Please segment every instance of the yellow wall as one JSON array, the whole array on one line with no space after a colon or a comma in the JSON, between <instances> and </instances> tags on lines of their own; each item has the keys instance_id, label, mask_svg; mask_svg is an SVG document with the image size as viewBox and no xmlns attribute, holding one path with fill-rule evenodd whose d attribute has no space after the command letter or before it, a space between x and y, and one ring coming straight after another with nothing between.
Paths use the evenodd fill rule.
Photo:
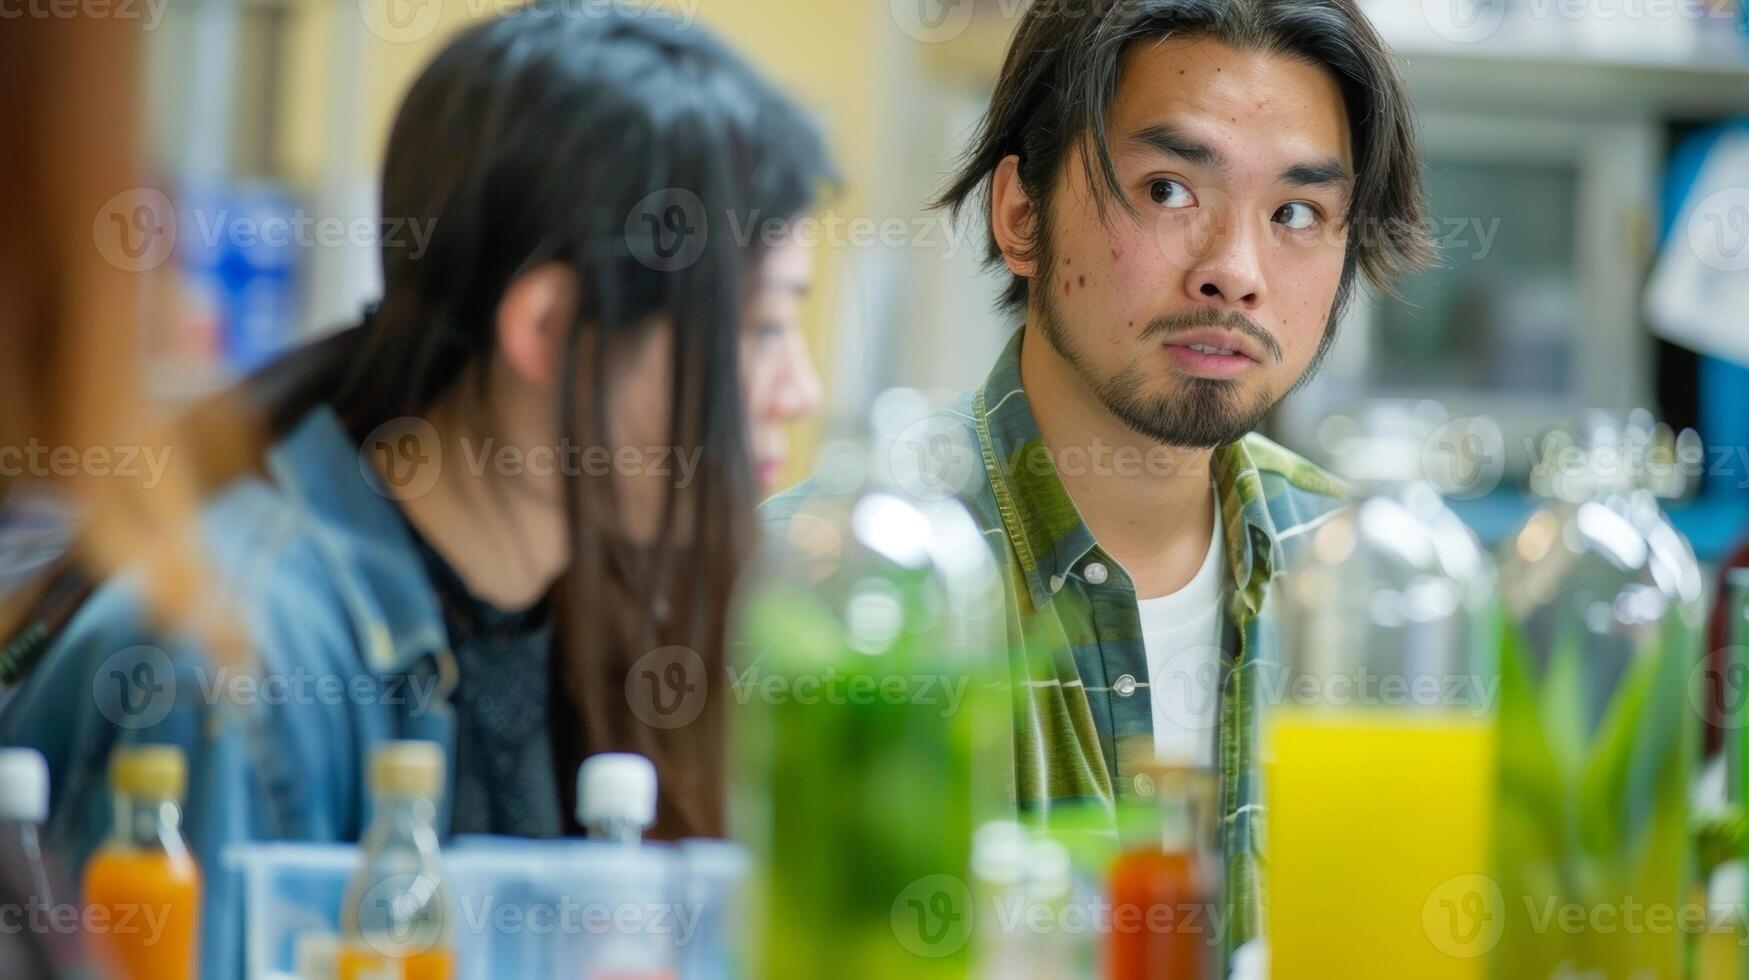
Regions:
<instances>
[{"instance_id":1,"label":"yellow wall","mask_svg":"<svg viewBox=\"0 0 1749 980\"><path fill-rule=\"evenodd\" d=\"M875 160L880 90L871 27L884 8L884 0L667 0L665 7L696 11L697 21L716 31L818 115L826 129L845 186L828 204L846 213L866 213L867 161ZM337 17L359 17L353 0L337 4L309 4L300 11L291 35L291 76L284 90L285 171L294 184L313 187L330 164L328 128L335 73L332 60ZM476 20L475 13L498 10L498 0L441 0L441 16L432 30L413 42L391 42L367 30L356 30L364 71L363 96L358 102L359 123L357 173L375 177L392 118L407 87L450 35ZM822 249L816 289L804 315L818 364L830 363L833 334L831 315L836 308L844 256ZM808 471L820 428L816 421L800 424L793 436L792 479Z\"/></svg>"}]
</instances>

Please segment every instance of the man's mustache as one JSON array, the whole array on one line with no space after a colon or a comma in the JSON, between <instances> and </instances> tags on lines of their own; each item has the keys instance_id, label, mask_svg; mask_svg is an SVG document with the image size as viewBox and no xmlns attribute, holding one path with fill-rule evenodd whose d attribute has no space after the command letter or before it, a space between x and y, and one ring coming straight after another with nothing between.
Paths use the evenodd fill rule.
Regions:
<instances>
[{"instance_id":1,"label":"man's mustache","mask_svg":"<svg viewBox=\"0 0 1749 980\"><path fill-rule=\"evenodd\" d=\"M1286 357L1280 343L1267 331L1243 313L1226 313L1211 309L1204 309L1190 313L1161 315L1149 322L1142 335L1142 340L1163 339L1182 333L1206 329L1224 329L1239 333L1253 340L1276 362L1280 362Z\"/></svg>"}]
</instances>

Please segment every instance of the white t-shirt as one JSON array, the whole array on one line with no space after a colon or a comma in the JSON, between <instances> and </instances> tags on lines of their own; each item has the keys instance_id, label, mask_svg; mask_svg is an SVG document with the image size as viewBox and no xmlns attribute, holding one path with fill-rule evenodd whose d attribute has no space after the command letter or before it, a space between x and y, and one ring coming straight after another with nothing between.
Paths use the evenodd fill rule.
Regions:
<instances>
[{"instance_id":1,"label":"white t-shirt","mask_svg":"<svg viewBox=\"0 0 1749 980\"><path fill-rule=\"evenodd\" d=\"M1203 564L1188 585L1164 597L1137 600L1147 662L1156 755L1162 763L1207 767L1214 766L1222 655L1221 647L1225 599L1225 557L1221 534L1220 501L1216 494L1214 529Z\"/></svg>"}]
</instances>

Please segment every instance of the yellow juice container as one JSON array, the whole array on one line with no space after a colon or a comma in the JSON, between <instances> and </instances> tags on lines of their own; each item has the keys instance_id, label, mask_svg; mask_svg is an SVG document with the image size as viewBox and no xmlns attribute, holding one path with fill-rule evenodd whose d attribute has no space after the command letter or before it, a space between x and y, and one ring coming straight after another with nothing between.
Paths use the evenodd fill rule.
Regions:
<instances>
[{"instance_id":1,"label":"yellow juice container","mask_svg":"<svg viewBox=\"0 0 1749 980\"><path fill-rule=\"evenodd\" d=\"M1262 649L1258 681L1263 817L1260 866L1271 978L1278 980L1340 977L1344 980L1483 980L1505 924L1505 909L1492 868L1497 776L1500 608L1493 562L1444 499L1472 469L1439 460L1438 447L1469 445L1463 419L1431 431L1437 407L1384 405L1360 419L1333 424L1335 467L1354 493L1353 503L1289 542L1271 600L1278 619L1278 664Z\"/></svg>"},{"instance_id":2,"label":"yellow juice container","mask_svg":"<svg viewBox=\"0 0 1749 980\"><path fill-rule=\"evenodd\" d=\"M1307 978L1467 980L1486 976L1486 953L1502 927L1498 891L1488 878L1496 738L1493 720L1459 712L1323 711L1288 708L1276 712L1266 727L1270 822L1269 921L1272 974L1277 980Z\"/></svg>"}]
</instances>

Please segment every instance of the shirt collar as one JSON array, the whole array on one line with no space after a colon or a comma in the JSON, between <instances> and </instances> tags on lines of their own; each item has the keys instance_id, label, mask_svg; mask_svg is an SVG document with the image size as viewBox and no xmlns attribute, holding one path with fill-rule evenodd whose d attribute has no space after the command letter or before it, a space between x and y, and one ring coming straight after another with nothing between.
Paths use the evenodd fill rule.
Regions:
<instances>
[{"instance_id":1,"label":"shirt collar","mask_svg":"<svg viewBox=\"0 0 1749 980\"><path fill-rule=\"evenodd\" d=\"M366 664L378 672L403 672L422 657L447 647L446 633L433 587L396 502L380 489L358 446L330 408L312 410L272 451L267 465L276 483L330 531L322 539L358 578L334 584L362 626L361 647Z\"/></svg>"},{"instance_id":2,"label":"shirt collar","mask_svg":"<svg viewBox=\"0 0 1749 980\"><path fill-rule=\"evenodd\" d=\"M1024 330L1016 331L973 398L973 411L988 474L1006 529L1029 586L1035 608L1045 607L1097 543L1062 483L1020 380L1020 354ZM1240 610L1255 613L1261 602L1261 583L1267 583L1277 562L1278 540L1257 465L1243 440L1216 449L1213 458L1214 475L1220 498L1228 570Z\"/></svg>"}]
</instances>

